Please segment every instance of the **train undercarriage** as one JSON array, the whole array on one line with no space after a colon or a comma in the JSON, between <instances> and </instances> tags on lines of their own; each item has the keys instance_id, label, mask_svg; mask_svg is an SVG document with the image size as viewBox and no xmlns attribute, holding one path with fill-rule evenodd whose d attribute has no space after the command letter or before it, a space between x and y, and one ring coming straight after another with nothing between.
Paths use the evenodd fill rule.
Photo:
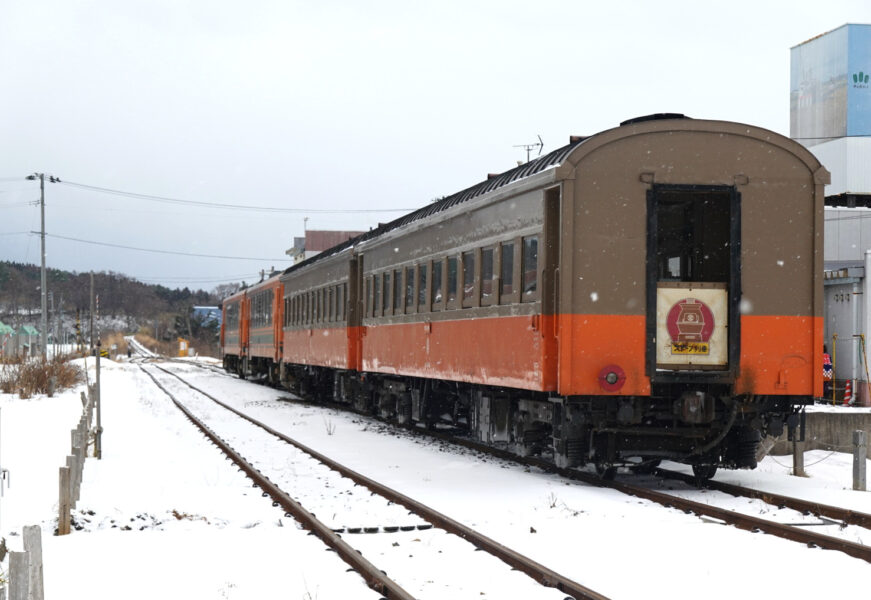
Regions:
<instances>
[{"instance_id":1,"label":"train undercarriage","mask_svg":"<svg viewBox=\"0 0 871 600\"><path fill-rule=\"evenodd\" d=\"M279 373L280 385L312 401L325 398L403 425L456 431L491 446L503 448L522 456L534 455L552 459L558 467L593 465L605 477L613 476L617 467L624 466L641 473L652 471L664 458L691 465L698 480L710 479L718 468L755 468L761 441L767 436L778 437L787 429L791 440L797 435L804 437L803 399L781 396L734 396L727 385L694 386L670 384L651 397L625 397L603 396L559 397L543 393L454 382L284 364Z\"/></svg>"}]
</instances>

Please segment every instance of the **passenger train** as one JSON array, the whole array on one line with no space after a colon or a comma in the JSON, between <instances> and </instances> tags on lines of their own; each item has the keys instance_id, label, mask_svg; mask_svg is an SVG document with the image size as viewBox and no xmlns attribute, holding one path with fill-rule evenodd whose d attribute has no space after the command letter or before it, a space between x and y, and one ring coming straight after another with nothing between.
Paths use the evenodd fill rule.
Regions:
<instances>
[{"instance_id":1,"label":"passenger train","mask_svg":"<svg viewBox=\"0 0 871 600\"><path fill-rule=\"evenodd\" d=\"M690 464L699 479L712 477L717 468L754 468L761 439L803 426L803 407L822 393L822 284L824 187L830 174L805 147L774 132L748 125L663 114L635 119L589 137L572 137L568 145L424 207L311 258L224 300L221 339L225 369L243 376L261 377L312 399L326 398L409 425L456 428L483 442L549 458L561 466L592 464L605 474L622 465L644 472L664 458Z\"/></svg>"}]
</instances>

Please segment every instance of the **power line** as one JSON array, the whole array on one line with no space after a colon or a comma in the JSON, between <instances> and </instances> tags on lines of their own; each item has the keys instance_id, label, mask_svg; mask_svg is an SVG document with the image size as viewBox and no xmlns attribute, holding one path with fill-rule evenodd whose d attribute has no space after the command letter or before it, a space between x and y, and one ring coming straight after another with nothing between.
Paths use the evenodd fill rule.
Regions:
<instances>
[{"instance_id":1,"label":"power line","mask_svg":"<svg viewBox=\"0 0 871 600\"><path fill-rule=\"evenodd\" d=\"M148 278L136 277L135 280L143 283L163 283L167 282L176 284L181 283L197 284L212 283L232 283L241 282L247 280L253 280L259 277L259 272L245 277L214 279L182 278L172 278L168 277L158 278Z\"/></svg>"},{"instance_id":2,"label":"power line","mask_svg":"<svg viewBox=\"0 0 871 600\"><path fill-rule=\"evenodd\" d=\"M215 258L221 259L244 260L275 262L293 262L292 259L269 258L255 257L245 257L191 253L163 250L135 247L123 245L82 239L54 234L49 234L44 234L49 237L82 243L146 252L194 257ZM39 232L32 232L30 234L39 234Z\"/></svg>"},{"instance_id":3,"label":"power line","mask_svg":"<svg viewBox=\"0 0 871 600\"><path fill-rule=\"evenodd\" d=\"M326 209L294 208L251 206L232 204L213 203L201 201L188 200L117 190L63 180L56 182L69 186L109 194L132 198L172 204L179 204L231 210L242 210L268 212L327 214L362 213L377 213L408 212L416 209L410 208L372 209Z\"/></svg>"}]
</instances>

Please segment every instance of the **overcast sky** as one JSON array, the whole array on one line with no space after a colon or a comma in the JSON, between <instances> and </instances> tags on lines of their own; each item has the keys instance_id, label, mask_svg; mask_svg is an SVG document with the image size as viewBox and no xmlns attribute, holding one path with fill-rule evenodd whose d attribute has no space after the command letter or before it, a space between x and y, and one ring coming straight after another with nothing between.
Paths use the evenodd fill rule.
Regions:
<instances>
[{"instance_id":1,"label":"overcast sky","mask_svg":"<svg viewBox=\"0 0 871 600\"><path fill-rule=\"evenodd\" d=\"M847 22L871 24L871 1L568 1L416 2L161 0L0 0L0 258L39 264L39 237L21 232L39 231L39 185L23 178L36 171L59 177L64 183L46 184L46 231L48 266L78 271L115 271L151 282L208 289L228 280L252 282L261 269L288 267L285 249L308 229L365 229L401 216L402 212L358 212L382 209L412 209L514 166L527 155L518 145L543 140L545 153L566 144L571 134L592 134L618 125L621 120L656 112L679 112L693 117L743 121L789 135L789 48ZM104 193L74 184L187 201L285 209L279 212L213 208ZM163 254L94 245L64 238L183 253L255 258L248 261Z\"/></svg>"}]
</instances>

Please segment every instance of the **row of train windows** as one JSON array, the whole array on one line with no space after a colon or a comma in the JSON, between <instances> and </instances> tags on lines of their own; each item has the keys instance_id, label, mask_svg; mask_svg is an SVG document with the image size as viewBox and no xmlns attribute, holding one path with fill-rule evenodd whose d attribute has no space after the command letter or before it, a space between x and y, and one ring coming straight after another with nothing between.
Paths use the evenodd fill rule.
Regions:
<instances>
[{"instance_id":1,"label":"row of train windows","mask_svg":"<svg viewBox=\"0 0 871 600\"><path fill-rule=\"evenodd\" d=\"M251 300L251 327L255 328L268 326L272 324L273 300L274 290L267 290L253 296Z\"/></svg>"},{"instance_id":2,"label":"row of train windows","mask_svg":"<svg viewBox=\"0 0 871 600\"><path fill-rule=\"evenodd\" d=\"M472 307L535 301L539 298L538 273L538 236L528 236L438 259L370 275L365 278L364 316L375 317ZM347 318L349 301L347 283L339 283L285 298L284 327L321 323L344 322Z\"/></svg>"},{"instance_id":3,"label":"row of train windows","mask_svg":"<svg viewBox=\"0 0 871 600\"><path fill-rule=\"evenodd\" d=\"M347 290L347 283L340 283L313 290L285 298L285 314L284 327L319 323L343 322L346 318L348 297Z\"/></svg>"},{"instance_id":4,"label":"row of train windows","mask_svg":"<svg viewBox=\"0 0 871 600\"><path fill-rule=\"evenodd\" d=\"M464 252L457 256L450 256L398 269L394 269L368 276L365 281L365 316L374 317L531 301L538 300L538 236L530 236Z\"/></svg>"}]
</instances>

